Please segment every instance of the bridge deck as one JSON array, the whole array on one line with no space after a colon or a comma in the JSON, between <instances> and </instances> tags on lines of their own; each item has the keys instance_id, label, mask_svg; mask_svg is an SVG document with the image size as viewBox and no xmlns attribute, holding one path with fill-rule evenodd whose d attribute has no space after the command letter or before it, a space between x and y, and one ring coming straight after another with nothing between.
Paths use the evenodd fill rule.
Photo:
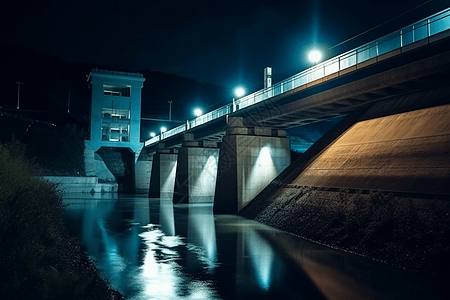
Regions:
<instances>
[{"instance_id":1,"label":"bridge deck","mask_svg":"<svg viewBox=\"0 0 450 300\"><path fill-rule=\"evenodd\" d=\"M448 79L449 61L449 54L441 54L445 49L449 49L450 31L450 8L388 35L328 60L272 86L249 95L170 130L145 142L145 147L149 150L156 148L156 144L162 141L168 146L176 146L181 143L181 135L185 132L194 133L198 140L220 140L224 133L227 116L244 116L248 126L268 126L277 129L284 129L303 125L346 114L361 105L430 87Z\"/></svg>"}]
</instances>

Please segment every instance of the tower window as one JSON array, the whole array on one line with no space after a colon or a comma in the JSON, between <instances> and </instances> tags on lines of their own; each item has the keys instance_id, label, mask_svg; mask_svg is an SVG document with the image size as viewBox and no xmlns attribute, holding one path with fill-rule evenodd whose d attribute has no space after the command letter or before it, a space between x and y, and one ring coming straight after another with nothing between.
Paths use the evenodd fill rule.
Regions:
<instances>
[{"instance_id":1,"label":"tower window","mask_svg":"<svg viewBox=\"0 0 450 300\"><path fill-rule=\"evenodd\" d=\"M104 84L103 87L103 91L104 95L108 95L126 97L130 97L130 92L131 88L128 86L120 86L108 85Z\"/></svg>"}]
</instances>

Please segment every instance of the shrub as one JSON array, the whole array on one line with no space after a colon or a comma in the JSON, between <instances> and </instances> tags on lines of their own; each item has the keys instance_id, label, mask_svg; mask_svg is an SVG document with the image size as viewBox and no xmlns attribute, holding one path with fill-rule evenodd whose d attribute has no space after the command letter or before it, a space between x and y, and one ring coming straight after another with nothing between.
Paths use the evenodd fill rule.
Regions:
<instances>
[{"instance_id":1,"label":"shrub","mask_svg":"<svg viewBox=\"0 0 450 300\"><path fill-rule=\"evenodd\" d=\"M46 124L40 124L36 123L32 125L24 140L29 146L26 151L28 156L36 159L36 163L40 165L46 175L85 176L84 163L84 134L83 130L79 129L73 124L68 124L63 127L56 127Z\"/></svg>"},{"instance_id":2,"label":"shrub","mask_svg":"<svg viewBox=\"0 0 450 300\"><path fill-rule=\"evenodd\" d=\"M56 186L40 178L38 168L24 158L25 146L13 140L10 144L0 145L0 292L3 299L69 299L67 293L71 291L72 297L87 299L113 299L121 294L114 293L102 279L99 272L81 249L68 234L64 227L63 216L64 207L60 193L56 190Z\"/></svg>"}]
</instances>

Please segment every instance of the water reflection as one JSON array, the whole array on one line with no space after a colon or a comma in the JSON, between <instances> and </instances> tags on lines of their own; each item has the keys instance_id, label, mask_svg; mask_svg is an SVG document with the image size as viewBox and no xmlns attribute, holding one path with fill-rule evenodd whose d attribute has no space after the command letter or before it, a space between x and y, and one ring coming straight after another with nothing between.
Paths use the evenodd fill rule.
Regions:
<instances>
[{"instance_id":1,"label":"water reflection","mask_svg":"<svg viewBox=\"0 0 450 300\"><path fill-rule=\"evenodd\" d=\"M404 299L419 299L429 296L434 299L445 299L442 288L437 284L384 265L305 241L272 229L259 223L232 215L213 216L212 205L174 205L169 199L150 199L132 196L111 197L82 195L82 197L67 197L63 200L68 204L66 219L70 231L80 237L84 248L109 279L113 287L121 291L127 299Z\"/></svg>"},{"instance_id":2,"label":"water reflection","mask_svg":"<svg viewBox=\"0 0 450 300\"><path fill-rule=\"evenodd\" d=\"M160 220L156 224L160 224L163 231L166 235L173 236L175 235L175 225L174 214L173 203L171 199L162 199L160 200L159 209L159 214Z\"/></svg>"},{"instance_id":3,"label":"water reflection","mask_svg":"<svg viewBox=\"0 0 450 300\"><path fill-rule=\"evenodd\" d=\"M245 245L247 250L252 254L250 255L253 267L257 276L257 279L261 287L265 290L269 290L270 285L271 281L271 275L275 273L272 272L272 268L274 257L274 252L270 245L263 239L258 235L256 231L252 229L248 229L246 232L246 241Z\"/></svg>"},{"instance_id":4,"label":"water reflection","mask_svg":"<svg viewBox=\"0 0 450 300\"><path fill-rule=\"evenodd\" d=\"M189 206L187 230L187 240L191 245L196 247L191 247L191 251L196 252L198 257L205 267L208 272L212 272L217 265L217 253L216 236L213 212L213 205L194 204Z\"/></svg>"}]
</instances>

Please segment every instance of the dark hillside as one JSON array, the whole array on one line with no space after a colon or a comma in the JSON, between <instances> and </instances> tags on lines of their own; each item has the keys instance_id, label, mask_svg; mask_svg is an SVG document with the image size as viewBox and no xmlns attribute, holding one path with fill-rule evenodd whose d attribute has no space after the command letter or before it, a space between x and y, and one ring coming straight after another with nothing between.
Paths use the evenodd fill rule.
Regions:
<instances>
[{"instance_id":1,"label":"dark hillside","mask_svg":"<svg viewBox=\"0 0 450 300\"><path fill-rule=\"evenodd\" d=\"M87 128L89 124L91 93L86 78L92 68L108 69L98 65L69 63L56 56L48 56L32 50L1 45L2 54L0 61L0 109L12 111L16 111L18 88L17 82L21 82L20 93L20 113L32 118L44 121L49 121L58 125L64 125L69 121L83 128ZM169 105L168 101L172 101L172 119L182 121L194 118L193 111L194 107L200 107L205 111L221 106L231 101L231 92L222 87L188 78L184 78L171 74L146 70L140 70L146 79L142 92L142 118L168 119ZM154 127L159 129L159 126L143 120L141 134L142 139L148 138L148 132ZM137 72L136 70L115 69L116 71ZM69 106L71 114L66 114ZM172 123L167 125L177 125Z\"/></svg>"}]
</instances>

